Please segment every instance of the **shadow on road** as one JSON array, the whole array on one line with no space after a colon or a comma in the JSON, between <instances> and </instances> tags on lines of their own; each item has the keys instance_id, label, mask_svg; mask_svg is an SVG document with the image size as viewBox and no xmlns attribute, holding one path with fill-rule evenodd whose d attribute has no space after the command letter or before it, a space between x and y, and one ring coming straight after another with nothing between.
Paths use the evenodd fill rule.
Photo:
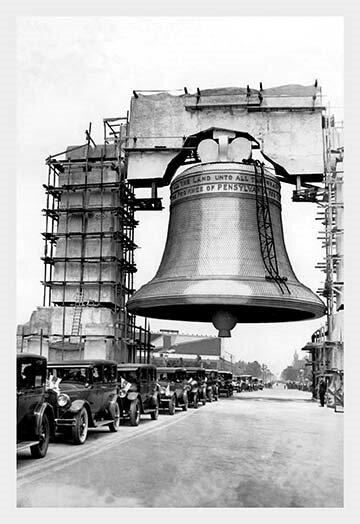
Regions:
<instances>
[{"instance_id":1,"label":"shadow on road","mask_svg":"<svg viewBox=\"0 0 360 524\"><path fill-rule=\"evenodd\" d=\"M94 428L89 428L85 444L86 445L92 442L103 439L108 435L109 437L113 435L107 426L102 426ZM68 446L73 449L74 445L71 440L70 431L68 434L58 432L50 441L50 446L55 445L59 445L63 449ZM34 460L30 452L30 446L28 449L17 451L17 463L18 467L23 461L25 463L29 461L33 462ZM122 419L118 433L126 434L128 431L130 435L138 428L130 425L129 421ZM149 428L154 422L149 418L142 418L138 427L143 427L149 424ZM80 445L81 446L74 446L80 449L84 446Z\"/></svg>"},{"instance_id":2,"label":"shadow on road","mask_svg":"<svg viewBox=\"0 0 360 524\"><path fill-rule=\"evenodd\" d=\"M266 402L295 402L293 403L300 402L310 403L315 402L311 399L302 399L280 398L273 397L261 398L255 398L247 397L249 398L240 397L238 398L233 398L233 400L243 400L261 402L265 401Z\"/></svg>"}]
</instances>

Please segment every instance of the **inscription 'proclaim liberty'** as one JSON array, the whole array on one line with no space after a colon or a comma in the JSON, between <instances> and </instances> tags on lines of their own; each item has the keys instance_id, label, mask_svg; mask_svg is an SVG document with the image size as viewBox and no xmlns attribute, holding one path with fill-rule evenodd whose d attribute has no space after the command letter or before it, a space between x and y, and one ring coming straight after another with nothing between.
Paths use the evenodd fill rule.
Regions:
<instances>
[{"instance_id":1,"label":"inscription 'proclaim liberty'","mask_svg":"<svg viewBox=\"0 0 360 524\"><path fill-rule=\"evenodd\" d=\"M196 175L184 177L174 181L171 187L171 203L190 196L194 196L202 194L221 193L226 193L255 194L256 190L255 183L255 175L241 174L222 174L212 173L210 174ZM269 198L280 202L280 186L278 182L265 177L267 191Z\"/></svg>"}]
</instances>

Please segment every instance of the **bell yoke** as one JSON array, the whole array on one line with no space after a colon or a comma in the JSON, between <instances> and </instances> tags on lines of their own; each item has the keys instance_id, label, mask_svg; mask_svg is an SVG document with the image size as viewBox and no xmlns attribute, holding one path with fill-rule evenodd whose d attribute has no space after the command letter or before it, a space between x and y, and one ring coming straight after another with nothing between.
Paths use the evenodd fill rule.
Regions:
<instances>
[{"instance_id":1,"label":"bell yoke","mask_svg":"<svg viewBox=\"0 0 360 524\"><path fill-rule=\"evenodd\" d=\"M170 186L171 198L169 226L165 248L159 268L154 278L138 290L128 301L128 311L147 317L171 320L202 322L212 322L219 332L219 337L229 337L231 329L238 323L262 323L296 321L318 318L325 314L325 305L310 289L299 282L293 271L285 248L281 214L280 181L262 163L251 161L251 143L241 138L228 150L213 140L207 140L199 143L198 151L201 161L176 176Z\"/></svg>"}]
</instances>

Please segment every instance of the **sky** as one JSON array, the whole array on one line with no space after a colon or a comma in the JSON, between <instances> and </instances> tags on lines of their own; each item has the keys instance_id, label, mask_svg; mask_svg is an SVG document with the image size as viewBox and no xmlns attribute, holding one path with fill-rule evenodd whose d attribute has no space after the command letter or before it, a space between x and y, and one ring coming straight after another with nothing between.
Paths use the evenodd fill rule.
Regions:
<instances>
[{"instance_id":1,"label":"sky","mask_svg":"<svg viewBox=\"0 0 360 524\"><path fill-rule=\"evenodd\" d=\"M343 23L341 17L233 17L23 17L18 19L17 36L17 323L27 322L32 311L42 305L43 243L40 233L45 230L45 220L40 211L46 204L43 185L47 180L46 157L64 150L69 145L84 143L84 131L92 121L92 134L96 143L101 143L103 137L102 118L126 115L133 89L189 89L233 86L258 88L260 80L267 87L292 84L312 85L317 78L324 94L324 102L330 106L338 121L343 119ZM291 363L295 350L300 351L317 328L325 322L324 318L312 321L282 324L237 325L226 343L226 351L236 359L266 363L276 374ZM322 285L324 274L314 267L325 256L317 238L319 229L315 204L300 204L291 202L292 187L282 185L282 200L285 243L293 269L301 282L315 291ZM140 223L136 231L135 241L141 247L136 252L137 271L134 282L137 288L151 279L158 268L165 244L168 221L168 209L161 212L136 213ZM177 329L183 333L216 335L216 329L210 324L187 323L151 319L152 331L164 328ZM167 209L169 188L160 189L159 195Z\"/></svg>"}]
</instances>

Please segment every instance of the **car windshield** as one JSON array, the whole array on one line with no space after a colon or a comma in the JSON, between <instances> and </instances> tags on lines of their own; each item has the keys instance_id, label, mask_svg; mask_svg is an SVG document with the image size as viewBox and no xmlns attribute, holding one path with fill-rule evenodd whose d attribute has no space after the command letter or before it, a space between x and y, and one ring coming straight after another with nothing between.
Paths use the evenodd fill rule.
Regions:
<instances>
[{"instance_id":1,"label":"car windshield","mask_svg":"<svg viewBox=\"0 0 360 524\"><path fill-rule=\"evenodd\" d=\"M75 367L67 368L61 367L59 368L52 368L49 370L51 374L57 378L61 379L62 382L77 382L84 383L88 382L88 372L87 368L83 367Z\"/></svg>"},{"instance_id":2,"label":"car windshield","mask_svg":"<svg viewBox=\"0 0 360 524\"><path fill-rule=\"evenodd\" d=\"M46 368L46 364L44 360L38 360L30 361L26 361L22 362L18 361L17 368L17 383L18 387L38 387L42 386L45 382Z\"/></svg>"},{"instance_id":3,"label":"car windshield","mask_svg":"<svg viewBox=\"0 0 360 524\"><path fill-rule=\"evenodd\" d=\"M224 380L227 380L232 378L227 374L225 373L220 373L220 378Z\"/></svg>"},{"instance_id":4,"label":"car windshield","mask_svg":"<svg viewBox=\"0 0 360 524\"><path fill-rule=\"evenodd\" d=\"M121 370L119 373L121 377L127 381L132 383L137 382L137 374L136 370Z\"/></svg>"},{"instance_id":5,"label":"car windshield","mask_svg":"<svg viewBox=\"0 0 360 524\"><path fill-rule=\"evenodd\" d=\"M158 379L161 381L175 381L175 373L173 372L159 372L159 374Z\"/></svg>"}]
</instances>

